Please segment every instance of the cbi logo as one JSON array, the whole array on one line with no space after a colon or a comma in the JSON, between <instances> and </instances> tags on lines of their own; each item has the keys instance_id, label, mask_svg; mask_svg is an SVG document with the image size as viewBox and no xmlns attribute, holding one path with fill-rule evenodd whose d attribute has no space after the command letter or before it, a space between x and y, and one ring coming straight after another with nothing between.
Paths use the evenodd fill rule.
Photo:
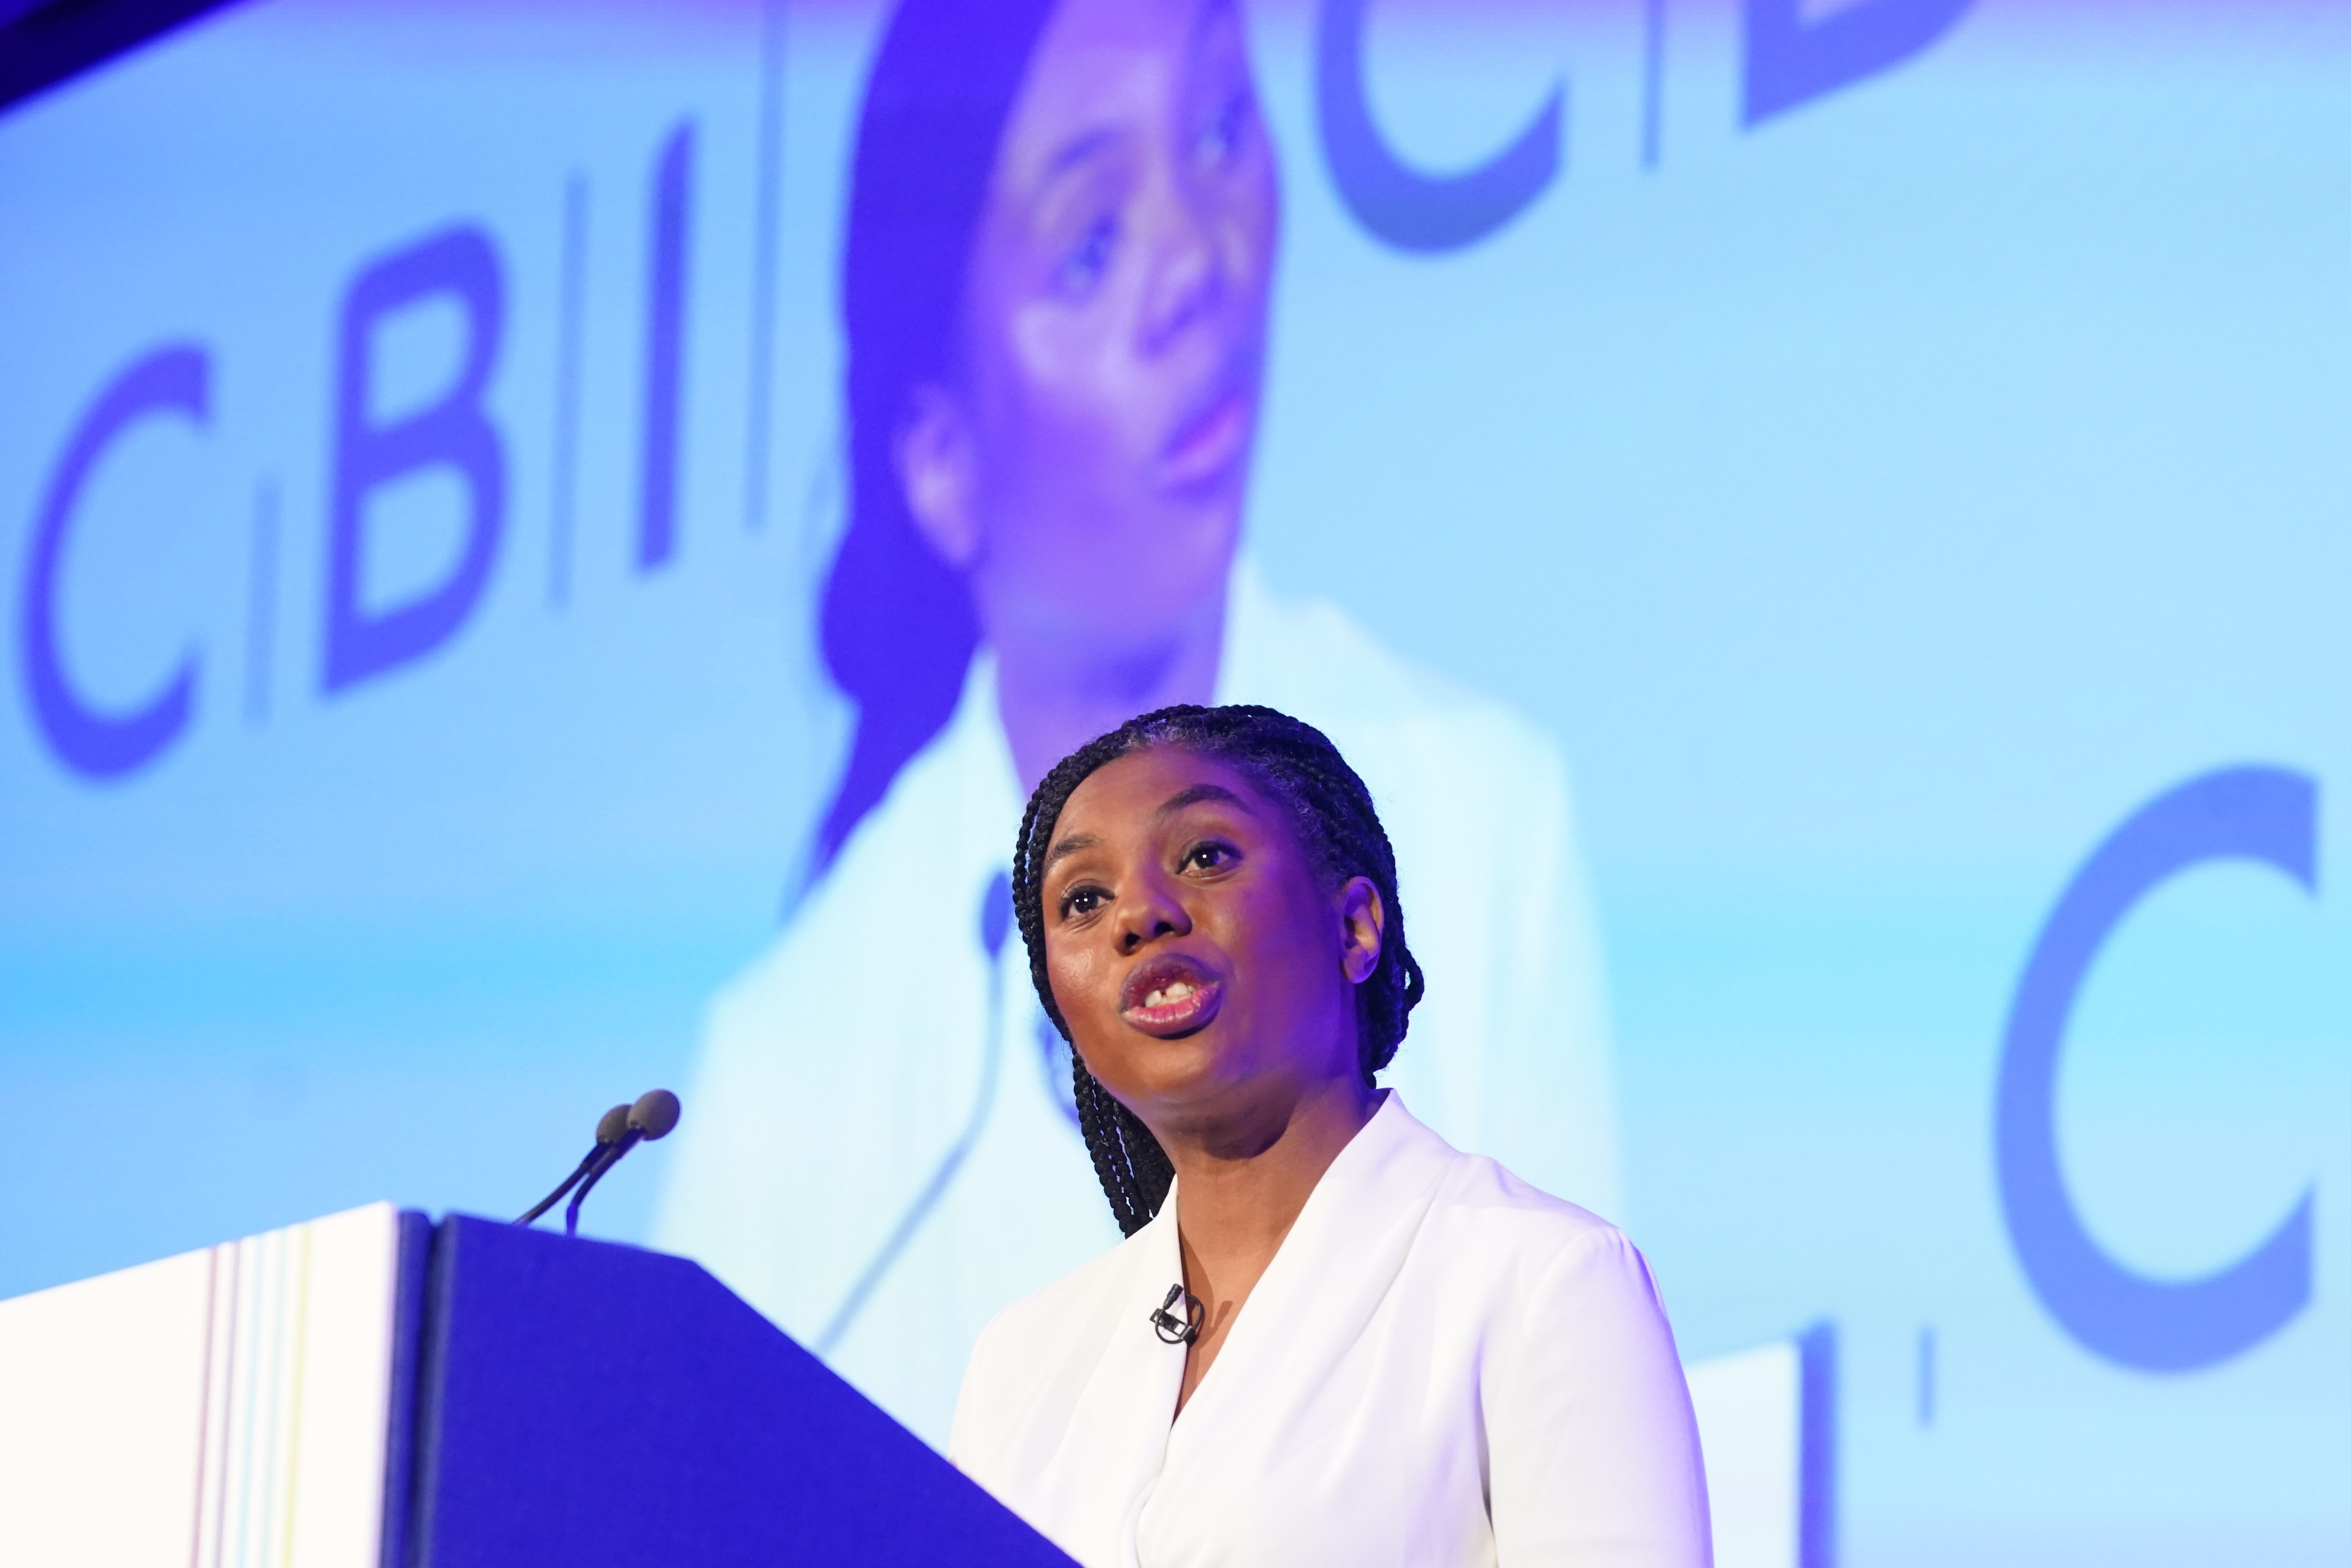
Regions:
<instances>
[{"instance_id":1,"label":"cbi logo","mask_svg":"<svg viewBox=\"0 0 2351 1568\"><path fill-rule=\"evenodd\" d=\"M323 696L343 695L445 649L477 612L508 541L507 441L486 407L510 314L507 271L494 234L474 222L432 233L366 262L348 282L335 328L330 459L318 684ZM192 643L129 704L106 703L78 684L68 666L63 582L82 493L116 444L155 421L210 426L218 355L201 340L155 346L123 368L94 396L52 466L18 583L18 662L35 725L56 761L86 781L121 781L154 764L188 734L202 701L206 659ZM1332 181L1355 220L1380 243L1417 253L1455 251L1488 237L1541 196L1560 172L1566 88L1557 85L1511 144L1476 169L1437 176L1408 167L1381 138L1365 99L1364 63L1365 0L1321 0L1313 83L1322 150ZM646 213L652 261L645 315L634 571L659 572L676 554L688 242L695 128L679 123L657 147ZM1745 0L1741 120L1750 128L1894 67L1934 43L1968 8L1972 0L1851 0L1823 17L1806 17L1804 0ZM390 601L371 576L371 497L427 471L456 480L465 500L460 546L442 572ZM456 373L427 405L390 417L372 405L380 328L433 302L454 307L463 333ZM1651 50L1651 112L1668 0L1645 0Z\"/></svg>"},{"instance_id":2,"label":"cbi logo","mask_svg":"<svg viewBox=\"0 0 2351 1568\"><path fill-rule=\"evenodd\" d=\"M328 697L354 689L436 652L468 623L487 588L506 539L509 514L507 445L486 402L509 317L507 273L496 238L483 224L466 222L428 234L367 260L347 282L336 324L319 689ZM116 781L152 764L187 732L198 704L204 659L193 646L132 705L105 706L76 684L66 664L61 583L81 496L110 450L141 425L166 419L202 428L211 424L216 352L199 340L154 347L120 370L87 407L55 464L35 522L21 583L18 649L30 709L39 732L60 764L89 781ZM676 555L688 220L695 142L694 121L684 120L661 139L653 161L645 217L650 250L644 319L640 472L632 566L640 576L660 570ZM435 577L390 602L370 577L371 498L407 478L433 471L456 479L465 498L462 545ZM454 373L427 403L389 416L374 406L381 334L386 323L435 301L454 307L462 342Z\"/></svg>"}]
</instances>

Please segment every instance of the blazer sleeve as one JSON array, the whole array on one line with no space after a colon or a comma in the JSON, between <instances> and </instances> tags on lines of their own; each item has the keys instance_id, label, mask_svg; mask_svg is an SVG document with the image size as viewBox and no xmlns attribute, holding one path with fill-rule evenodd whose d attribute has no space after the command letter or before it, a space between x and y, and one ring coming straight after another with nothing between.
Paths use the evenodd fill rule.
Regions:
<instances>
[{"instance_id":1,"label":"blazer sleeve","mask_svg":"<svg viewBox=\"0 0 2351 1568\"><path fill-rule=\"evenodd\" d=\"M1536 1279L1480 1375L1491 1480L1489 1503L1499 1568L1710 1568L1711 1539L1703 1466L1694 1415L1669 1326L1644 1259L1620 1231L1597 1226L1575 1238Z\"/></svg>"}]
</instances>

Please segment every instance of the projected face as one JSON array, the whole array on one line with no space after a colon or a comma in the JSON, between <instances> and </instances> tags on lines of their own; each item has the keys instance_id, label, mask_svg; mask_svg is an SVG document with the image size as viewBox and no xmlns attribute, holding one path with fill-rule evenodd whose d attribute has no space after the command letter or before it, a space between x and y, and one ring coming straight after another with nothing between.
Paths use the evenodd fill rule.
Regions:
<instances>
[{"instance_id":1,"label":"projected face","mask_svg":"<svg viewBox=\"0 0 2351 1568\"><path fill-rule=\"evenodd\" d=\"M1056 824L1040 888L1051 991L1090 1073L1157 1133L1207 1127L1278 1128L1304 1095L1335 1082L1359 1084L1356 989L1378 965L1384 916L1376 888L1359 876L1333 889L1316 867L1284 809L1228 764L1175 746L1155 746L1104 765L1073 791Z\"/></svg>"},{"instance_id":2,"label":"projected face","mask_svg":"<svg viewBox=\"0 0 2351 1568\"><path fill-rule=\"evenodd\" d=\"M1044 32L1015 104L976 239L955 385L922 389L898 446L910 509L936 552L967 576L989 640L1066 649L1089 661L1143 656L1203 616L1215 617L1236 541L1258 410L1278 211L1276 173L1254 91L1240 20L1229 0L1064 0Z\"/></svg>"}]
</instances>

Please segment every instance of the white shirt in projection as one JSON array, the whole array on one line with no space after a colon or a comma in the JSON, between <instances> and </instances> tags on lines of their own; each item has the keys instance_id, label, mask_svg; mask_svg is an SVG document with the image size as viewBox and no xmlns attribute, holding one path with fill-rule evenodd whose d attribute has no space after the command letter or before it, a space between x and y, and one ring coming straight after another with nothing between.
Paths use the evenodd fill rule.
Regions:
<instances>
[{"instance_id":1,"label":"white shirt in projection","mask_svg":"<svg viewBox=\"0 0 2351 1568\"><path fill-rule=\"evenodd\" d=\"M711 1003L653 1244L696 1258L918 1435L943 1444L970 1347L993 1314L1121 1241L1068 1107L1068 1049L1044 1029L1016 929L988 951L982 909L1005 874L1025 799L998 721L991 660L980 656L949 726L905 768L775 941ZM1368 784L1395 849L1409 940L1429 980L1385 1083L1399 1087L1442 1134L1602 1214L1618 1215L1617 1156L1598 966L1563 764L1555 748L1519 717L1405 665L1331 606L1275 600L1245 566L1235 572L1217 700L1267 703L1322 727Z\"/></svg>"},{"instance_id":2,"label":"white shirt in projection","mask_svg":"<svg viewBox=\"0 0 2351 1568\"><path fill-rule=\"evenodd\" d=\"M1004 1312L981 1334L962 1391L948 1456L1087 1568L1702 1568L1711 1558L1706 1493L1695 1422L1670 1332L1641 1256L1614 1226L1525 1185L1490 1159L1458 1153L1412 1117L1394 1092L1323 1175L1180 1417L1175 1410L1186 1351L1163 1341L1147 1319L1182 1272L1175 1222L1181 1183L1155 1220L1112 1251Z\"/></svg>"}]
</instances>

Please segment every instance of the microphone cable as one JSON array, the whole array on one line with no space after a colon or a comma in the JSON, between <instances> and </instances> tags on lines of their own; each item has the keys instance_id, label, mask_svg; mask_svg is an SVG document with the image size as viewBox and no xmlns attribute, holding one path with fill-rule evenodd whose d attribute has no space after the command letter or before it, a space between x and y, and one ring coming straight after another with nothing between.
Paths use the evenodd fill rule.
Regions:
<instances>
[{"instance_id":1,"label":"microphone cable","mask_svg":"<svg viewBox=\"0 0 2351 1568\"><path fill-rule=\"evenodd\" d=\"M988 970L980 1082L964 1128L817 1337L812 1347L820 1358L830 1355L955 1178L985 1127L996 1092L1002 1043L1004 983L1000 956L1011 926L1012 911L1009 876L999 870L983 891L978 930Z\"/></svg>"}]
</instances>

